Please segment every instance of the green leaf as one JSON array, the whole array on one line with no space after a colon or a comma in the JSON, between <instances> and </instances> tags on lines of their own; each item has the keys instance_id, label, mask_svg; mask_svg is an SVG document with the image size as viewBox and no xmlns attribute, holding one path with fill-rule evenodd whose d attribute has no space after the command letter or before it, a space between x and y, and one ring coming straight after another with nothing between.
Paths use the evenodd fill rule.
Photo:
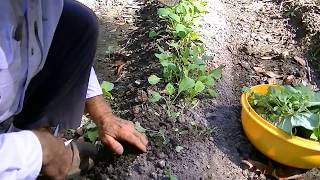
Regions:
<instances>
[{"instance_id":1,"label":"green leaf","mask_svg":"<svg viewBox=\"0 0 320 180\"><path fill-rule=\"evenodd\" d=\"M217 96L217 92L215 90L211 89L207 89L208 94L212 97L216 97Z\"/></svg>"},{"instance_id":2,"label":"green leaf","mask_svg":"<svg viewBox=\"0 0 320 180\"><path fill-rule=\"evenodd\" d=\"M215 81L212 77L208 76L200 76L198 80L202 82L208 87L210 88L214 86L215 85Z\"/></svg>"},{"instance_id":3,"label":"green leaf","mask_svg":"<svg viewBox=\"0 0 320 180\"><path fill-rule=\"evenodd\" d=\"M103 90L107 92L111 91L114 87L114 84L110 82L106 81L103 81L101 84L102 91Z\"/></svg>"},{"instance_id":4,"label":"green leaf","mask_svg":"<svg viewBox=\"0 0 320 180\"><path fill-rule=\"evenodd\" d=\"M198 33L194 31L192 32L190 32L190 36L192 41L196 41L200 39L200 37L199 33Z\"/></svg>"},{"instance_id":5,"label":"green leaf","mask_svg":"<svg viewBox=\"0 0 320 180\"><path fill-rule=\"evenodd\" d=\"M104 97L108 97L112 99L113 99L112 94L109 92L102 90L103 94Z\"/></svg>"},{"instance_id":6,"label":"green leaf","mask_svg":"<svg viewBox=\"0 0 320 180\"><path fill-rule=\"evenodd\" d=\"M199 93L203 91L205 88L205 86L201 81L197 81L195 84L194 88L195 92Z\"/></svg>"},{"instance_id":7,"label":"green leaf","mask_svg":"<svg viewBox=\"0 0 320 180\"><path fill-rule=\"evenodd\" d=\"M159 101L162 97L160 94L160 93L153 91L151 91L149 95L149 100L154 103Z\"/></svg>"},{"instance_id":8,"label":"green leaf","mask_svg":"<svg viewBox=\"0 0 320 180\"><path fill-rule=\"evenodd\" d=\"M151 75L150 77L149 75L148 82L152 85L154 85L158 83L161 79L162 78L160 78L155 75Z\"/></svg>"},{"instance_id":9,"label":"green leaf","mask_svg":"<svg viewBox=\"0 0 320 180\"><path fill-rule=\"evenodd\" d=\"M170 83L168 83L165 88L166 91L168 95L173 95L175 91L175 90L174 86Z\"/></svg>"},{"instance_id":10,"label":"green leaf","mask_svg":"<svg viewBox=\"0 0 320 180\"><path fill-rule=\"evenodd\" d=\"M310 138L318 141L320 140L320 127L314 129L312 134L311 134Z\"/></svg>"},{"instance_id":11,"label":"green leaf","mask_svg":"<svg viewBox=\"0 0 320 180\"><path fill-rule=\"evenodd\" d=\"M178 180L178 178L174 175L169 175L169 180Z\"/></svg>"},{"instance_id":12,"label":"green leaf","mask_svg":"<svg viewBox=\"0 0 320 180\"><path fill-rule=\"evenodd\" d=\"M182 24L177 24L176 27L176 32L178 33L182 33L180 32L186 33L186 27Z\"/></svg>"},{"instance_id":13,"label":"green leaf","mask_svg":"<svg viewBox=\"0 0 320 180\"><path fill-rule=\"evenodd\" d=\"M166 53L162 47L160 47L157 43L157 47L160 52L165 54Z\"/></svg>"},{"instance_id":14,"label":"green leaf","mask_svg":"<svg viewBox=\"0 0 320 180\"><path fill-rule=\"evenodd\" d=\"M182 80L179 84L178 94L179 93L180 93L184 91L186 91L194 87L195 85L195 81L192 79L188 77L184 77L184 79L182 79Z\"/></svg>"},{"instance_id":15,"label":"green leaf","mask_svg":"<svg viewBox=\"0 0 320 180\"><path fill-rule=\"evenodd\" d=\"M97 127L96 124L91 121L88 122L88 123L84 125L84 127L86 130L96 128Z\"/></svg>"},{"instance_id":16,"label":"green leaf","mask_svg":"<svg viewBox=\"0 0 320 180\"><path fill-rule=\"evenodd\" d=\"M285 118L278 123L277 122L276 126L286 132L290 135L292 135L292 128L293 128L292 126L290 117L286 117L288 118Z\"/></svg>"},{"instance_id":17,"label":"green leaf","mask_svg":"<svg viewBox=\"0 0 320 180\"><path fill-rule=\"evenodd\" d=\"M210 71L209 75L212 77L217 80L221 78L222 76L222 70L224 67L224 65L220 65L219 67L215 69Z\"/></svg>"},{"instance_id":18,"label":"green leaf","mask_svg":"<svg viewBox=\"0 0 320 180\"><path fill-rule=\"evenodd\" d=\"M178 49L179 44L176 42L172 41L171 43L168 43L169 46L174 48Z\"/></svg>"},{"instance_id":19,"label":"green leaf","mask_svg":"<svg viewBox=\"0 0 320 180\"><path fill-rule=\"evenodd\" d=\"M146 133L147 129L143 128L139 122L135 122L134 126L137 131L141 133Z\"/></svg>"},{"instance_id":20,"label":"green leaf","mask_svg":"<svg viewBox=\"0 0 320 180\"><path fill-rule=\"evenodd\" d=\"M171 13L170 12L169 17L178 23L180 23L180 18L177 14L173 13Z\"/></svg>"},{"instance_id":21,"label":"green leaf","mask_svg":"<svg viewBox=\"0 0 320 180\"><path fill-rule=\"evenodd\" d=\"M250 91L252 90L248 87L245 86L241 88L241 92L244 93L252 92Z\"/></svg>"},{"instance_id":22,"label":"green leaf","mask_svg":"<svg viewBox=\"0 0 320 180\"><path fill-rule=\"evenodd\" d=\"M184 148L185 147L180 146L176 146L176 149L175 147L176 152L180 153Z\"/></svg>"},{"instance_id":23,"label":"green leaf","mask_svg":"<svg viewBox=\"0 0 320 180\"><path fill-rule=\"evenodd\" d=\"M149 32L149 38L152 38L156 37L161 34L162 31L159 31L157 32L153 30Z\"/></svg>"},{"instance_id":24,"label":"green leaf","mask_svg":"<svg viewBox=\"0 0 320 180\"><path fill-rule=\"evenodd\" d=\"M291 117L291 121L292 127L298 127L300 126L305 128L306 129L312 130L318 127L319 127L320 120L318 115L310 112L306 112L306 113L297 114L297 115Z\"/></svg>"},{"instance_id":25,"label":"green leaf","mask_svg":"<svg viewBox=\"0 0 320 180\"><path fill-rule=\"evenodd\" d=\"M92 141L92 143L96 142L97 138L98 140L98 130L96 127L95 129L91 129L85 132L85 137L89 139L91 143Z\"/></svg>"},{"instance_id":26,"label":"green leaf","mask_svg":"<svg viewBox=\"0 0 320 180\"><path fill-rule=\"evenodd\" d=\"M164 53L160 53L162 54L155 53L155 55L160 61L168 59L168 55Z\"/></svg>"},{"instance_id":27,"label":"green leaf","mask_svg":"<svg viewBox=\"0 0 320 180\"><path fill-rule=\"evenodd\" d=\"M168 17L168 16L171 12L169 8L159 8L158 11L158 15L163 18Z\"/></svg>"}]
</instances>

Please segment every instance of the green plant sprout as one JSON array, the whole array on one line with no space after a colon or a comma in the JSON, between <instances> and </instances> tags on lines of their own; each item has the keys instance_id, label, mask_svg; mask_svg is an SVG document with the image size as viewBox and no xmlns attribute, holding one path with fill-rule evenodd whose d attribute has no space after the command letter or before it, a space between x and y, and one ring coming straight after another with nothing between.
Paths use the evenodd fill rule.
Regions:
<instances>
[{"instance_id":1,"label":"green plant sprout","mask_svg":"<svg viewBox=\"0 0 320 180\"><path fill-rule=\"evenodd\" d=\"M84 137L85 138L90 141L90 142L94 144L98 139L99 135L98 134L98 129L95 123L91 121L87 122L83 127Z\"/></svg>"},{"instance_id":2,"label":"green plant sprout","mask_svg":"<svg viewBox=\"0 0 320 180\"><path fill-rule=\"evenodd\" d=\"M106 81L103 81L101 84L102 91L104 96L113 99L112 94L109 92L113 90L114 86L114 84L110 82Z\"/></svg>"},{"instance_id":3,"label":"green plant sprout","mask_svg":"<svg viewBox=\"0 0 320 180\"><path fill-rule=\"evenodd\" d=\"M151 137L160 137L162 140L163 144L167 144L168 142L168 141L165 135L165 130L161 129L158 131L156 131L142 127L140 123L139 122L135 122L134 125L135 129L139 132L142 133L147 134Z\"/></svg>"}]
</instances>

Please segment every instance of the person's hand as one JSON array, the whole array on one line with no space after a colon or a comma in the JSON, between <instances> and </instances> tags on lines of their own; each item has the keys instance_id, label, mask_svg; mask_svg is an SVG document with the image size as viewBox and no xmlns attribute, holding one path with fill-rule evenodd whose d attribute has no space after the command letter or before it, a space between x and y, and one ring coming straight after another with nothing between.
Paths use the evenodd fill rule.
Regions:
<instances>
[{"instance_id":1,"label":"person's hand","mask_svg":"<svg viewBox=\"0 0 320 180\"><path fill-rule=\"evenodd\" d=\"M147 151L147 147L148 141L145 135L140 133L139 132L135 130L134 125L131 121L127 121L119 118L111 114L110 115L106 115L103 119L105 119L98 124L97 125L99 130L99 134L102 142L107 146L114 152L117 154L121 155L123 153L124 149L122 145L121 145L119 141L124 141L136 147L143 152Z\"/></svg>"},{"instance_id":2,"label":"person's hand","mask_svg":"<svg viewBox=\"0 0 320 180\"><path fill-rule=\"evenodd\" d=\"M65 179L72 165L73 152L70 146L65 147L64 142L63 140L56 137L50 134L48 130L43 128L44 129L39 129L33 130L33 132L38 138L42 147L43 157L42 165L41 174L51 179Z\"/></svg>"}]
</instances>

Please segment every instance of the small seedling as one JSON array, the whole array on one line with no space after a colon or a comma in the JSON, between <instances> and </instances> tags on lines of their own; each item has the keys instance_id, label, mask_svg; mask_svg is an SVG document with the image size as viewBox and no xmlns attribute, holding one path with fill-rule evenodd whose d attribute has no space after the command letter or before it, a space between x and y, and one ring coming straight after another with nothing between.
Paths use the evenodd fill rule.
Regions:
<instances>
[{"instance_id":1,"label":"small seedling","mask_svg":"<svg viewBox=\"0 0 320 180\"><path fill-rule=\"evenodd\" d=\"M112 46L108 46L107 50L106 51L106 55L108 55L109 60L111 57L111 55L114 51L114 47Z\"/></svg>"},{"instance_id":2,"label":"small seedling","mask_svg":"<svg viewBox=\"0 0 320 180\"><path fill-rule=\"evenodd\" d=\"M168 143L165 135L165 131L162 129L161 129L158 131L156 131L142 127L140 123L139 122L135 122L134 126L135 128L138 132L146 134L150 136L151 137L158 137L162 138L163 144L167 144Z\"/></svg>"},{"instance_id":3,"label":"small seedling","mask_svg":"<svg viewBox=\"0 0 320 180\"><path fill-rule=\"evenodd\" d=\"M97 140L99 135L98 134L98 129L96 125L96 124L91 121L90 121L84 125L83 128L84 133L84 137L92 143L95 143Z\"/></svg>"},{"instance_id":4,"label":"small seedling","mask_svg":"<svg viewBox=\"0 0 320 180\"><path fill-rule=\"evenodd\" d=\"M113 98L111 93L109 92L113 90L114 86L114 84L110 82L106 81L103 81L101 84L102 91L104 96L107 97L111 98L111 99Z\"/></svg>"}]
</instances>

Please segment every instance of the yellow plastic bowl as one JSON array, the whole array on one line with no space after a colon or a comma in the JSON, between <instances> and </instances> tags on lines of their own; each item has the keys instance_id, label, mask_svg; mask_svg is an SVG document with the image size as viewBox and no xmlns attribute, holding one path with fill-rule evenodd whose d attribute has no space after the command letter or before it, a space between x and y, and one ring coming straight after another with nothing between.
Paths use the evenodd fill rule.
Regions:
<instances>
[{"instance_id":1,"label":"yellow plastic bowl","mask_svg":"<svg viewBox=\"0 0 320 180\"><path fill-rule=\"evenodd\" d=\"M244 131L248 138L251 143L260 151L268 157L275 161L279 162L279 163L298 168L308 169L318 167L320 167L320 143L318 142L302 138L295 136L291 136L274 126L270 123L258 115L250 105L248 101L249 93L244 93L241 97L242 112L241 113L242 124ZM257 92L263 94L267 92L269 85L258 85L251 88L252 92Z\"/></svg>"}]
</instances>

